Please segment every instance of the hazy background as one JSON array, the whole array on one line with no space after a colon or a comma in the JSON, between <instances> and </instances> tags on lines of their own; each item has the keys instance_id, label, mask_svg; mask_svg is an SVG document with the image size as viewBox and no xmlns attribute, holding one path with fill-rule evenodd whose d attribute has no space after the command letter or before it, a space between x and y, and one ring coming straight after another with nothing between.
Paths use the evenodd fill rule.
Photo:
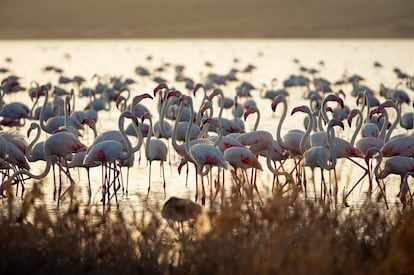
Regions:
<instances>
[{"instance_id":1,"label":"hazy background","mask_svg":"<svg viewBox=\"0 0 414 275\"><path fill-rule=\"evenodd\" d=\"M312 38L414 38L414 0L247 0L134 0L0 0L0 39L61 38Z\"/></svg>"}]
</instances>

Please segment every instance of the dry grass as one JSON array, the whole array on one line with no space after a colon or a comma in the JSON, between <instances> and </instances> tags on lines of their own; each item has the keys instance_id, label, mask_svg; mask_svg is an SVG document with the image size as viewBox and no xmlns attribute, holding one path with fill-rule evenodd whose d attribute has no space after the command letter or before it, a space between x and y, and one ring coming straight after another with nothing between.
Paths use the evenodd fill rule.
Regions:
<instances>
[{"instance_id":1,"label":"dry grass","mask_svg":"<svg viewBox=\"0 0 414 275\"><path fill-rule=\"evenodd\" d=\"M0 274L58 274L242 274L413 274L414 236L414 211L410 209L383 212L374 207L367 206L363 211L332 210L316 203L300 200L292 201L291 197L278 195L259 206L254 206L236 195L217 209L206 212L199 220L183 225L169 224L162 219L159 208L150 207L127 218L121 211L112 210L104 214L87 210L80 210L78 203L74 200L63 215L54 216L48 213L39 187L35 184L33 190L27 193L22 204L10 196L2 202L3 211L0 217L0 251L1 255Z\"/></svg>"}]
</instances>

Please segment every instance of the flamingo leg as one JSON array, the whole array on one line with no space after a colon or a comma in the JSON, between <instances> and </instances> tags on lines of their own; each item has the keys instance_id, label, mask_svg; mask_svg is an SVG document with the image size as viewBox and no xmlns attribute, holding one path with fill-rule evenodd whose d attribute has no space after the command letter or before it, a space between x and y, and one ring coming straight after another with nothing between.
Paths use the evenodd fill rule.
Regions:
<instances>
[{"instance_id":1,"label":"flamingo leg","mask_svg":"<svg viewBox=\"0 0 414 275\"><path fill-rule=\"evenodd\" d=\"M147 193L147 199L149 196L151 186L151 182L152 166L152 162L150 159L149 164L149 175L148 177L149 179Z\"/></svg>"},{"instance_id":2,"label":"flamingo leg","mask_svg":"<svg viewBox=\"0 0 414 275\"><path fill-rule=\"evenodd\" d=\"M166 198L166 187L165 172L164 167L164 163L161 159L160 165L162 169L163 182L164 194L164 198Z\"/></svg>"}]
</instances>

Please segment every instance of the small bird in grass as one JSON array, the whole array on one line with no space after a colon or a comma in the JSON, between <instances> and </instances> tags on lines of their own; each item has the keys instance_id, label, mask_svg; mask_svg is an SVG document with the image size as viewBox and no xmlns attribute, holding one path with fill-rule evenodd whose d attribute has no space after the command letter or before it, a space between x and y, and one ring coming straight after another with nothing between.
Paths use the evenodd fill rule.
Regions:
<instances>
[{"instance_id":1,"label":"small bird in grass","mask_svg":"<svg viewBox=\"0 0 414 275\"><path fill-rule=\"evenodd\" d=\"M176 197L171 197L164 203L163 208L161 213L163 218L174 221L179 222L182 224L184 221L197 219L197 218L202 212L202 206L188 199L184 199Z\"/></svg>"}]
</instances>

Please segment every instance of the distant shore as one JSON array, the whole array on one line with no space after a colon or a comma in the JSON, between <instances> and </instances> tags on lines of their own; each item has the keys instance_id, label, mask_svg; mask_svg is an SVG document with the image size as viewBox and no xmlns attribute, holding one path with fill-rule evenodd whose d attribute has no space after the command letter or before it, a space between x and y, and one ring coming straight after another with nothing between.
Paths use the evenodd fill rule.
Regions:
<instances>
[{"instance_id":1,"label":"distant shore","mask_svg":"<svg viewBox=\"0 0 414 275\"><path fill-rule=\"evenodd\" d=\"M43 0L36 1L22 0L1 0L0 5L0 39L43 39L78 38L82 39L105 38L401 38L414 39L414 6L411 0L363 0L336 1L322 0L294 0L290 1L274 0L221 0L200 1L184 0L165 0L141 1L121 0L115 1L81 0L65 1Z\"/></svg>"}]
</instances>

